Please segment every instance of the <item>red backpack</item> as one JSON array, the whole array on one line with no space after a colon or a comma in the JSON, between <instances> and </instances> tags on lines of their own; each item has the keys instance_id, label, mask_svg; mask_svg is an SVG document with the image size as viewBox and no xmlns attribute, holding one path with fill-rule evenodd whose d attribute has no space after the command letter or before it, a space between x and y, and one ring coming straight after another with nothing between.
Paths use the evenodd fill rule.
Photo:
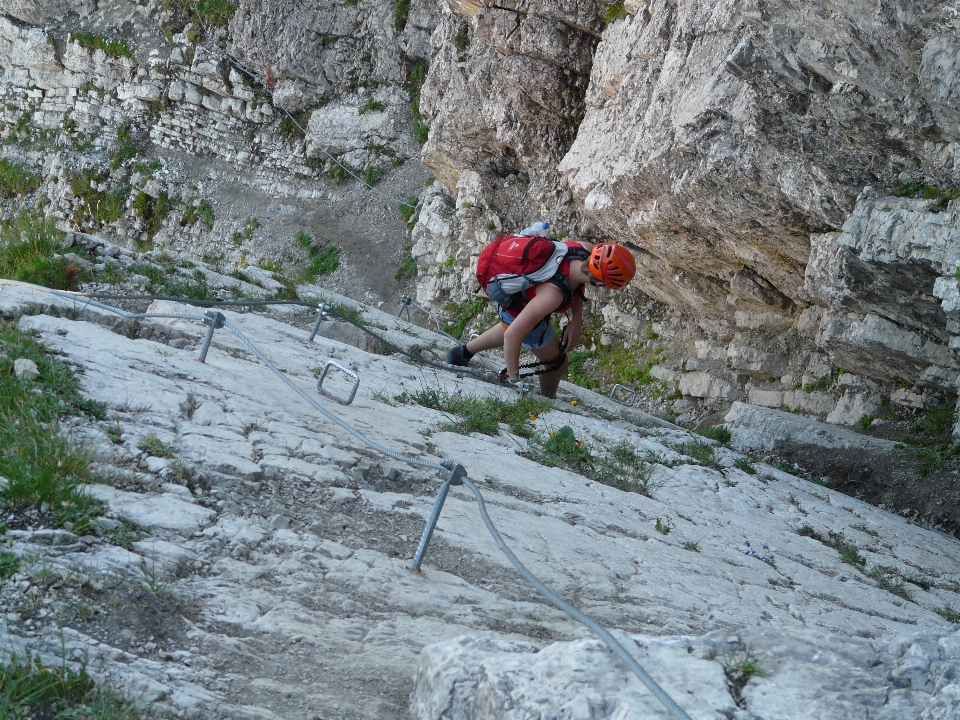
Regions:
<instances>
[{"instance_id":1,"label":"red backpack","mask_svg":"<svg viewBox=\"0 0 960 720\"><path fill-rule=\"evenodd\" d=\"M509 305L509 299L533 286L550 281L560 290L564 297L564 305L572 300L572 288L568 278L562 273L560 266L566 257L585 259L590 255L583 247L571 247L562 242L539 236L505 235L497 238L482 251L478 263L476 274L479 283L490 299L505 306Z\"/></svg>"}]
</instances>

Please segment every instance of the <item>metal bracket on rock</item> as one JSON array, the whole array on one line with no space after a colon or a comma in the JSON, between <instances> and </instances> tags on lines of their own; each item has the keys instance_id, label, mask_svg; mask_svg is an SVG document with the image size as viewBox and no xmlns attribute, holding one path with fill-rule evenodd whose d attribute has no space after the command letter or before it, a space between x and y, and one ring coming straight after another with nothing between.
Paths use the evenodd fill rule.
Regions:
<instances>
[{"instance_id":1,"label":"metal bracket on rock","mask_svg":"<svg viewBox=\"0 0 960 720\"><path fill-rule=\"evenodd\" d=\"M616 402L631 407L635 404L638 396L638 391L620 384L615 384L612 389L609 397ZM628 402L617 397L618 392L627 394Z\"/></svg>"},{"instance_id":2,"label":"metal bracket on rock","mask_svg":"<svg viewBox=\"0 0 960 720\"><path fill-rule=\"evenodd\" d=\"M360 379L357 373L347 369L333 361L328 361L325 366L318 380L317 387L318 391L323 395L332 399L343 405L347 406L351 404L355 398L360 383ZM323 383L328 373L332 367L353 378L354 382L349 396L345 399L339 397L331 393L323 388Z\"/></svg>"},{"instance_id":3,"label":"metal bracket on rock","mask_svg":"<svg viewBox=\"0 0 960 720\"><path fill-rule=\"evenodd\" d=\"M208 351L211 344L213 335L215 330L224 327L226 320L225 316L217 310L206 310L203 315L209 320L209 327L201 350L200 355L197 359L200 363L205 363Z\"/></svg>"}]
</instances>

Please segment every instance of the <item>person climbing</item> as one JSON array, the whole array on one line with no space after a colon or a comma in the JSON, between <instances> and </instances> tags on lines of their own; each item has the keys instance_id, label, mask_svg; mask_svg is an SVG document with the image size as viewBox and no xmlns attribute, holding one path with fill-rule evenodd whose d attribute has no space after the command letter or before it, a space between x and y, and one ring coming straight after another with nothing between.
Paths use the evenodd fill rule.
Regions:
<instances>
[{"instance_id":1,"label":"person climbing","mask_svg":"<svg viewBox=\"0 0 960 720\"><path fill-rule=\"evenodd\" d=\"M577 241L558 242L545 237L533 236L526 230L518 234L499 237L481 253L477 274L480 284L494 302L501 321L470 342L450 349L447 353L447 363L465 367L476 353L502 346L506 363L506 374L513 383L520 379L520 346L530 349L544 367L538 376L542 396L555 398L559 383L569 365L566 353L577 347L582 333L584 289L586 284L620 290L634 277L636 270L634 257L626 247L613 243L594 244ZM550 320L554 312L570 313L571 317L561 339L557 337Z\"/></svg>"}]
</instances>

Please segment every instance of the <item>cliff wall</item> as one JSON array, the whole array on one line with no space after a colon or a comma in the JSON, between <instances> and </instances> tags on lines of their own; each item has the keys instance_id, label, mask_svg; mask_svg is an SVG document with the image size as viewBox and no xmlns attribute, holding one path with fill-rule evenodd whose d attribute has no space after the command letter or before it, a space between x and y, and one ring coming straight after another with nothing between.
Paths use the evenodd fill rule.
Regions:
<instances>
[{"instance_id":1,"label":"cliff wall","mask_svg":"<svg viewBox=\"0 0 960 720\"><path fill-rule=\"evenodd\" d=\"M433 305L470 299L472 266L482 246L504 229L518 229L533 215L554 221L554 231L627 243L639 260L638 276L625 299L596 294L608 335L636 342L640 327L651 329L647 298L668 306L659 314L678 317L658 330L687 348L663 374L686 397L719 408L739 398L852 424L884 403L902 409L929 409L955 395L958 365L951 349L957 261L960 110L957 11L946 3L922 2L908 4L759 2L653 2L622 3L514 3L509 10L489 3L444 2L422 104L433 125L422 156L447 189L426 203L413 239L421 262L420 299ZM841 371L866 378L854 394L832 382L822 398L796 390Z\"/></svg>"}]
</instances>

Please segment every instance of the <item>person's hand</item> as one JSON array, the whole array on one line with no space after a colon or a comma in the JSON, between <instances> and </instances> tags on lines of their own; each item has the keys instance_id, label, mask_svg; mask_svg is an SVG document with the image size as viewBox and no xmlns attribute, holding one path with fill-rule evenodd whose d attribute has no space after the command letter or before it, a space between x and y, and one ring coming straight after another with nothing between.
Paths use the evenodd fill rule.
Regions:
<instances>
[{"instance_id":1,"label":"person's hand","mask_svg":"<svg viewBox=\"0 0 960 720\"><path fill-rule=\"evenodd\" d=\"M565 352L570 352L578 345L581 334L581 328L578 324L571 322L565 327L561 341L561 350Z\"/></svg>"}]
</instances>

